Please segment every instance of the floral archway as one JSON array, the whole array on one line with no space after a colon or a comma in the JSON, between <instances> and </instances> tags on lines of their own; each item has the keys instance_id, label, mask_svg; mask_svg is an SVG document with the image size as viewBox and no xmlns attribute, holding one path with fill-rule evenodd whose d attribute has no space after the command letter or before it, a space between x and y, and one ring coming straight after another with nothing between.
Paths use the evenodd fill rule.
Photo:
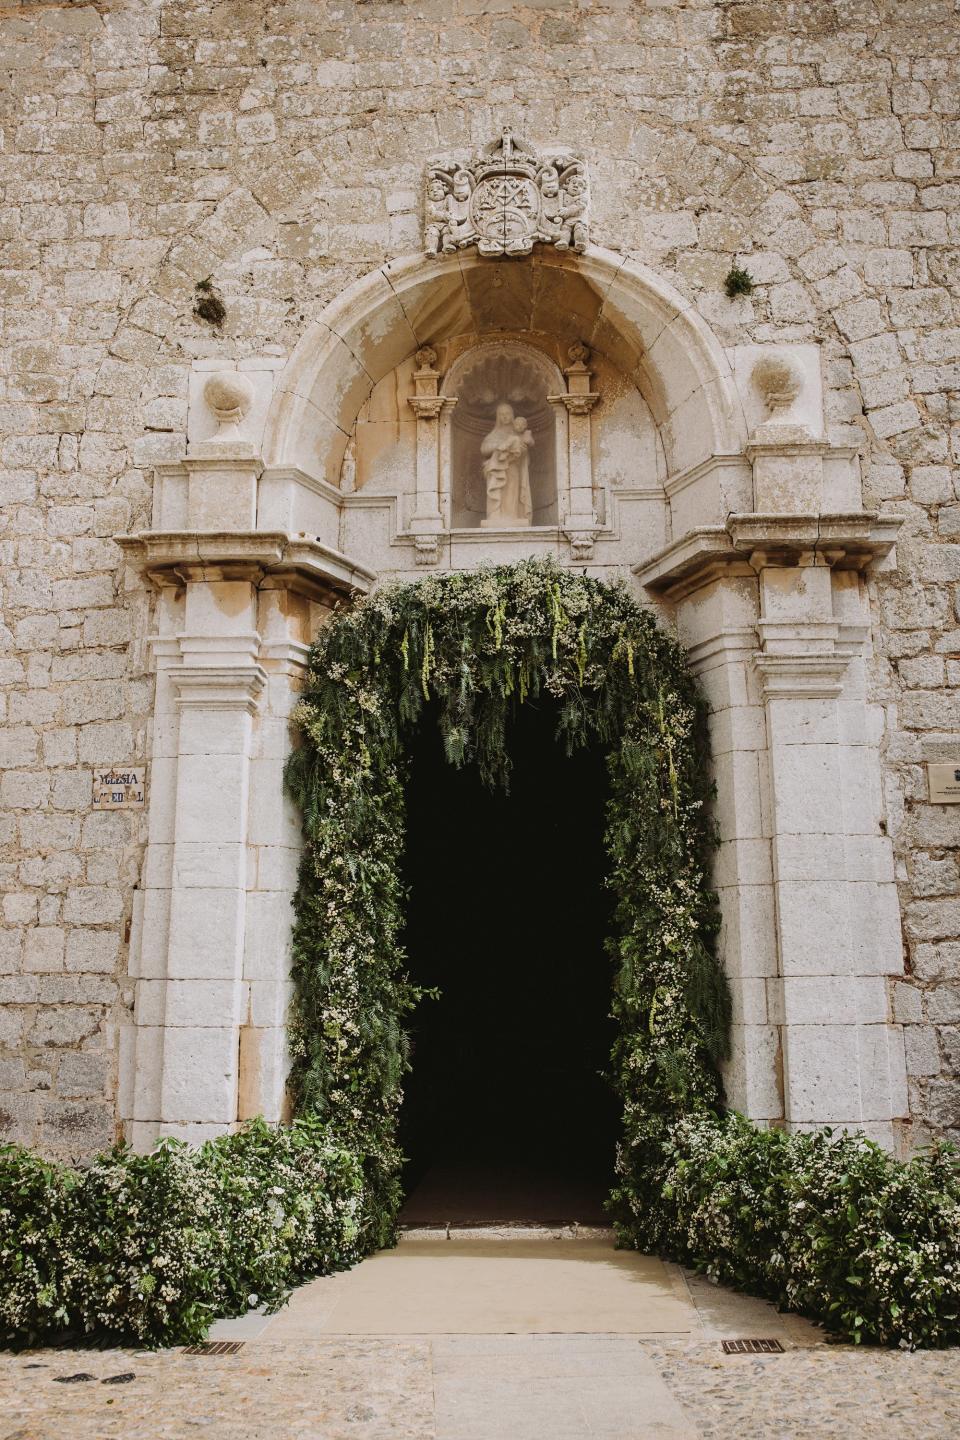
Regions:
<instances>
[{"instance_id":1,"label":"floral archway","mask_svg":"<svg viewBox=\"0 0 960 1440\"><path fill-rule=\"evenodd\" d=\"M610 1070L624 1107L613 1206L631 1235L644 1223L646 1186L671 1125L683 1114L716 1111L722 1098L716 1066L727 1050L729 990L712 948L718 912L707 880L711 837L704 708L679 646L622 587L564 571L553 562L531 561L389 586L333 618L314 643L306 689L296 714L303 741L288 763L288 781L303 811L306 842L299 883L293 953L292 1083L298 1108L329 1122L364 1154L370 1187L369 1234L377 1244L389 1239L401 1197L396 1127L408 1050L403 1020L419 999L405 972L403 859L407 738L435 700L447 760L454 765L474 764L490 786L510 783L509 720L516 707L544 695L557 702L557 742L569 751L594 740L606 748L610 785L605 837L616 924L608 943L612 964L612 1012L619 1025Z\"/></svg>"}]
</instances>

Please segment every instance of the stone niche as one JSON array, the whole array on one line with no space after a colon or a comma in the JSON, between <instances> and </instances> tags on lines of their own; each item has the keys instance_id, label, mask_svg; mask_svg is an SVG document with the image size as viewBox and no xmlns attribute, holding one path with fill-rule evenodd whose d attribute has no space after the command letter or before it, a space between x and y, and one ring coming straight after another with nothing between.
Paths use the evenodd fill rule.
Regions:
<instances>
[{"instance_id":1,"label":"stone niche","mask_svg":"<svg viewBox=\"0 0 960 1440\"><path fill-rule=\"evenodd\" d=\"M665 459L658 428L635 376L626 375L601 350L549 335L461 335L422 347L381 378L359 409L341 467L338 487L342 508L341 543L383 574L401 572L412 565L467 564L559 549L603 567L619 560L619 547L628 537L647 554L665 543Z\"/></svg>"},{"instance_id":2,"label":"stone niche","mask_svg":"<svg viewBox=\"0 0 960 1440\"><path fill-rule=\"evenodd\" d=\"M557 525L558 418L555 398L561 379L544 357L522 345L507 343L481 346L469 352L451 372L444 389L455 402L447 411L448 436L441 453L447 456L452 529L490 529Z\"/></svg>"}]
</instances>

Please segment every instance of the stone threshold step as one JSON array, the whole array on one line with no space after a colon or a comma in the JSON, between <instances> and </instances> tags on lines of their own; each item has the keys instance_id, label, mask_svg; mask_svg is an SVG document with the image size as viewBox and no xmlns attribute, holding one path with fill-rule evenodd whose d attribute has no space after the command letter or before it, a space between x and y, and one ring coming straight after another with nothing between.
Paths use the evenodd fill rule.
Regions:
<instances>
[{"instance_id":1,"label":"stone threshold step","mask_svg":"<svg viewBox=\"0 0 960 1440\"><path fill-rule=\"evenodd\" d=\"M573 1223L558 1225L531 1222L508 1225L470 1225L450 1223L445 1224L400 1226L399 1241L527 1241L588 1240L614 1243L614 1230L610 1227Z\"/></svg>"}]
</instances>

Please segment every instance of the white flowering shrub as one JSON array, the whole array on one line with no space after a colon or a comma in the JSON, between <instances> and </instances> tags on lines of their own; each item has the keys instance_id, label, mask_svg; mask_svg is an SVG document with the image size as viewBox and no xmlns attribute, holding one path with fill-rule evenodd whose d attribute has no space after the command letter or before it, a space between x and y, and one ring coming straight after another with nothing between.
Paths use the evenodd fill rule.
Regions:
<instances>
[{"instance_id":1,"label":"white flowering shrub","mask_svg":"<svg viewBox=\"0 0 960 1440\"><path fill-rule=\"evenodd\" d=\"M151 1155L140 1156L120 1148L97 1158L85 1172L48 1164L20 1146L0 1147L0 1339L19 1346L61 1336L104 1335L148 1345L186 1343L202 1338L214 1318L241 1313L257 1302L276 1309L294 1283L350 1265L363 1253L363 1182L360 1161L315 1121L304 1120L276 1130L261 1120L196 1148L164 1140Z\"/></svg>"},{"instance_id":2,"label":"white flowering shrub","mask_svg":"<svg viewBox=\"0 0 960 1440\"><path fill-rule=\"evenodd\" d=\"M674 1124L655 1175L645 1175L632 1218L620 1226L621 1238L631 1245L653 1249L705 1271L711 1278L766 1297L822 1323L828 1331L857 1343L867 1341L910 1348L960 1343L960 1152L944 1143L903 1163L860 1135L761 1131L737 1114L720 1117L690 1116Z\"/></svg>"}]
</instances>

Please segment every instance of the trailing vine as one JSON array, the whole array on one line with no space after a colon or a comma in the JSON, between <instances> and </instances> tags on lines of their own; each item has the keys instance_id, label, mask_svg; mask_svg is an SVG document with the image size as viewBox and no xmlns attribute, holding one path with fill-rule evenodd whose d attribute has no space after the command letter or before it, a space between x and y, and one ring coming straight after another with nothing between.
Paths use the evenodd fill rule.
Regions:
<instances>
[{"instance_id":1,"label":"trailing vine","mask_svg":"<svg viewBox=\"0 0 960 1440\"><path fill-rule=\"evenodd\" d=\"M298 1108L328 1122L366 1157L370 1201L366 1239L376 1245L389 1240L400 1196L396 1125L408 1052L403 1020L420 997L408 979L403 949L406 738L435 701L447 760L456 767L473 763L489 786L510 785L509 722L518 705L545 697L557 703L557 741L568 754L594 740L607 749L610 786L605 837L616 927L607 944L612 960L612 1013L620 1024L610 1071L624 1106L613 1202L623 1237L637 1244L649 1239L649 1190L672 1124L683 1115L717 1112L722 1098L716 1067L728 1044L729 995L713 946L718 911L707 881L711 834L704 706L678 646L624 588L564 571L553 561L531 560L389 586L334 617L313 645L305 693L295 715L304 741L288 762L288 783L302 809L306 843L299 881L293 949L292 1079Z\"/></svg>"}]
</instances>

